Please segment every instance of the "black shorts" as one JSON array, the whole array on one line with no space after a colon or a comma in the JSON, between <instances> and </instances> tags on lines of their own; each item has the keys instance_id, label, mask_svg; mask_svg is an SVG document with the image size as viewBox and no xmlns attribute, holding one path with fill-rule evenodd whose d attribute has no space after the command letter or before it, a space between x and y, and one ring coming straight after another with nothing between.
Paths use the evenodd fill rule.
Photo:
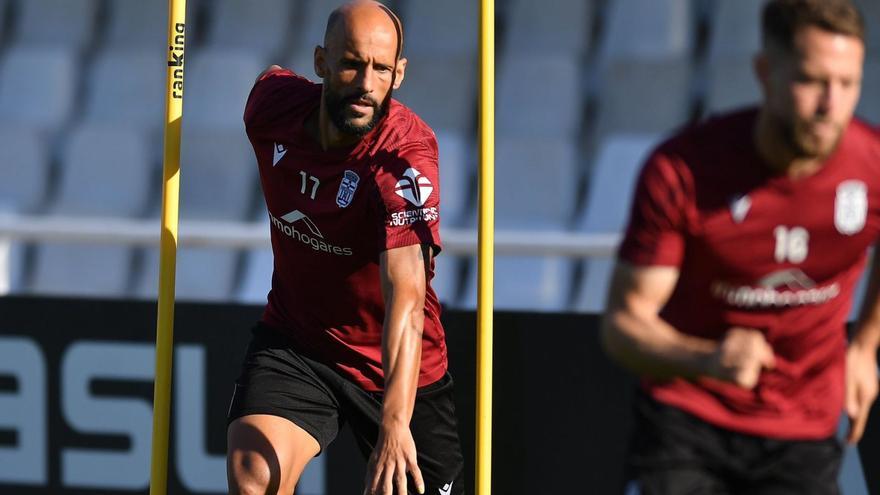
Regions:
<instances>
[{"instance_id":1,"label":"black shorts","mask_svg":"<svg viewBox=\"0 0 880 495\"><path fill-rule=\"evenodd\" d=\"M382 393L365 391L326 365L304 357L293 350L290 341L277 331L258 324L253 330L253 337L247 351L228 412L228 422L250 414L268 414L286 418L305 430L317 440L322 451L331 443L344 423L350 423L362 454L368 458L376 442L381 416ZM418 389L410 427L417 449L419 466L425 482L426 493L464 494L463 461L456 423L452 379L448 373L438 381ZM410 478L410 493L417 493Z\"/></svg>"},{"instance_id":2,"label":"black shorts","mask_svg":"<svg viewBox=\"0 0 880 495\"><path fill-rule=\"evenodd\" d=\"M713 495L717 494L780 495L835 495L840 493L837 481L843 452L840 442L835 438L813 441L785 441L741 434L714 426L676 408L659 403L643 393L639 393L635 405L636 427L628 461L629 476L642 495L685 494Z\"/></svg>"}]
</instances>

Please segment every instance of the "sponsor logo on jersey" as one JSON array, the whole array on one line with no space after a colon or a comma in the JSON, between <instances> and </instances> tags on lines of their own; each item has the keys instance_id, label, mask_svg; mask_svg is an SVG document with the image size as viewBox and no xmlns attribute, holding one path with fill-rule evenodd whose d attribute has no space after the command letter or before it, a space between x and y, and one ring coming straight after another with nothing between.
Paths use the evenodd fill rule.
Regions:
<instances>
[{"instance_id":1,"label":"sponsor logo on jersey","mask_svg":"<svg viewBox=\"0 0 880 495\"><path fill-rule=\"evenodd\" d=\"M755 286L735 286L722 281L715 281L711 287L711 291L714 296L732 306L743 308L764 308L815 305L823 304L837 297L840 293L840 287L837 282L824 286L819 286L800 269L793 268L774 272L760 279Z\"/></svg>"},{"instance_id":2,"label":"sponsor logo on jersey","mask_svg":"<svg viewBox=\"0 0 880 495\"><path fill-rule=\"evenodd\" d=\"M359 176L354 171L346 170L345 172L338 191L336 199L336 203L339 207L344 208L350 205L352 201L359 182Z\"/></svg>"},{"instance_id":3,"label":"sponsor logo on jersey","mask_svg":"<svg viewBox=\"0 0 880 495\"><path fill-rule=\"evenodd\" d=\"M340 256L350 256L354 254L351 248L338 246L326 241L315 223L305 214L297 209L278 218L271 214L269 214L272 225L282 234L309 246L315 251L319 251ZM308 232L297 230L297 225L305 225Z\"/></svg>"},{"instance_id":4,"label":"sponsor logo on jersey","mask_svg":"<svg viewBox=\"0 0 880 495\"><path fill-rule=\"evenodd\" d=\"M414 168L408 168L403 175L404 177L398 181L395 190L396 194L402 197L415 206L423 206L430 196L434 189L430 180Z\"/></svg>"},{"instance_id":5,"label":"sponsor logo on jersey","mask_svg":"<svg viewBox=\"0 0 880 495\"><path fill-rule=\"evenodd\" d=\"M437 220L439 218L438 207L430 207L413 210L408 210L391 213L388 220L388 226L404 226L413 224L421 221L428 222Z\"/></svg>"},{"instance_id":6,"label":"sponsor logo on jersey","mask_svg":"<svg viewBox=\"0 0 880 495\"><path fill-rule=\"evenodd\" d=\"M843 235L853 235L861 231L864 227L866 220L868 207L867 188L864 182L857 180L849 180L841 182L838 186L836 192L834 220L836 229Z\"/></svg>"},{"instance_id":7,"label":"sponsor logo on jersey","mask_svg":"<svg viewBox=\"0 0 880 495\"><path fill-rule=\"evenodd\" d=\"M283 158L287 151L287 147L282 144L274 143L273 150L273 167L277 165L279 161Z\"/></svg>"},{"instance_id":8,"label":"sponsor logo on jersey","mask_svg":"<svg viewBox=\"0 0 880 495\"><path fill-rule=\"evenodd\" d=\"M730 202L730 209L732 218L735 223L740 223L744 220L750 209L751 205L751 198L747 195L735 195Z\"/></svg>"}]
</instances>

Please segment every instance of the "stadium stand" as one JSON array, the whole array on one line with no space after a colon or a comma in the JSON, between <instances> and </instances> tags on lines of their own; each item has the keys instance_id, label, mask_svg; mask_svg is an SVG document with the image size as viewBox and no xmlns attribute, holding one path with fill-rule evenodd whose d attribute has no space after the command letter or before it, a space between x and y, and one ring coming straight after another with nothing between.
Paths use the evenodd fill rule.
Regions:
<instances>
[{"instance_id":1,"label":"stadium stand","mask_svg":"<svg viewBox=\"0 0 880 495\"><path fill-rule=\"evenodd\" d=\"M101 123L134 127L145 132L158 132L164 119L164 100L165 78L164 71L155 70L166 62L161 51L138 48L118 48L103 52L96 57L88 72L89 83L85 91L85 99L83 117L88 123ZM143 104L130 104L133 99L139 100Z\"/></svg>"},{"instance_id":2,"label":"stadium stand","mask_svg":"<svg viewBox=\"0 0 880 495\"><path fill-rule=\"evenodd\" d=\"M0 128L0 215L10 215L16 213L33 213L39 210L45 197L49 173L49 158L44 141L35 132L19 128ZM25 262L25 246L18 242L0 236L0 295L24 291Z\"/></svg>"},{"instance_id":3,"label":"stadium stand","mask_svg":"<svg viewBox=\"0 0 880 495\"><path fill-rule=\"evenodd\" d=\"M574 140L556 137L500 137L496 138L496 189L504 193L496 195L495 208L496 228L501 229L522 229L537 232L556 232L567 230L575 205L577 169L577 151ZM496 307L511 309L558 311L565 309L569 301L572 274L571 261L557 257L510 257L497 257L495 265L495 295ZM476 304L477 282L475 269L470 271L462 304L472 307Z\"/></svg>"},{"instance_id":4,"label":"stadium stand","mask_svg":"<svg viewBox=\"0 0 880 495\"><path fill-rule=\"evenodd\" d=\"M62 168L58 195L48 214L67 218L79 216L90 217L131 218L142 214L149 200L150 188L145 186L149 181L150 168L147 159L147 143L138 133L117 128L89 126L74 129L61 152ZM134 251L131 247L117 245L57 244L38 245L35 255L35 269L29 291L40 293L88 296L119 296L127 293Z\"/></svg>"},{"instance_id":5,"label":"stadium stand","mask_svg":"<svg viewBox=\"0 0 880 495\"><path fill-rule=\"evenodd\" d=\"M15 37L15 43L28 46L43 45L81 50L91 42L93 34L97 31L96 26L98 0L80 0L76 1L62 0L28 0L20 3L19 17Z\"/></svg>"},{"instance_id":6,"label":"stadium stand","mask_svg":"<svg viewBox=\"0 0 880 495\"><path fill-rule=\"evenodd\" d=\"M659 137L654 135L630 134L610 135L602 142L593 173L586 207L577 227L580 231L587 233L599 233L620 232L625 228L629 213L628 206L631 200L636 179L641 165L651 149L658 144ZM601 312L605 304L607 287L612 270L612 260L607 258L590 258L585 261L584 274L574 307L576 311L595 313Z\"/></svg>"}]
</instances>

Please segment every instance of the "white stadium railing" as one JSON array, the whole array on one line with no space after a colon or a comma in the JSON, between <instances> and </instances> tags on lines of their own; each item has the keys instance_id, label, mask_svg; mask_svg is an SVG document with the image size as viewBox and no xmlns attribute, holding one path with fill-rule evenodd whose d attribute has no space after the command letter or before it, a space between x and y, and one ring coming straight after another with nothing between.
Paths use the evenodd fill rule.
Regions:
<instances>
[{"instance_id":1,"label":"white stadium railing","mask_svg":"<svg viewBox=\"0 0 880 495\"><path fill-rule=\"evenodd\" d=\"M136 220L126 219L44 216L0 215L0 239L34 242L105 243L159 247L159 219ZM561 256L574 258L605 257L613 256L621 237L618 233L589 234L565 232L527 231L510 231L500 230L495 232L495 253L504 256ZM198 247L208 246L241 249L265 248L269 246L269 226L264 222L229 222L180 220L179 246ZM477 234L475 230L443 228L441 232L445 252L456 255L475 255L477 250Z\"/></svg>"}]
</instances>

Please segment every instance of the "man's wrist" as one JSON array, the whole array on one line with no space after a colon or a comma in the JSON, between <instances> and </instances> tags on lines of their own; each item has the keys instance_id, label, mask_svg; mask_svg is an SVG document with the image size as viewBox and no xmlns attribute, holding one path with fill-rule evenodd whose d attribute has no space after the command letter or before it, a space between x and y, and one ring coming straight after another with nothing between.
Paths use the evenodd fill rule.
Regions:
<instances>
[{"instance_id":1,"label":"man's wrist","mask_svg":"<svg viewBox=\"0 0 880 495\"><path fill-rule=\"evenodd\" d=\"M850 349L876 356L880 343L876 337L869 337L862 334L856 334L849 345Z\"/></svg>"}]
</instances>

